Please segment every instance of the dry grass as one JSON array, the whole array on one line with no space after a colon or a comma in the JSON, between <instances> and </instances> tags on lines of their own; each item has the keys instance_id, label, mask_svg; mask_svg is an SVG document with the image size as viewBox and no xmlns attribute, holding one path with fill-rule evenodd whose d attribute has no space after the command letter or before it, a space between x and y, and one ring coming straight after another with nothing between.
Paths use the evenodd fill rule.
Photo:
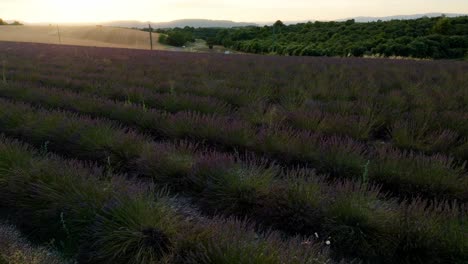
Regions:
<instances>
[{"instance_id":1,"label":"dry grass","mask_svg":"<svg viewBox=\"0 0 468 264\"><path fill-rule=\"evenodd\" d=\"M66 263L58 257L53 253L44 248L40 248L32 247L19 233L13 226L2 224L0 222L0 264L26 264L24 263L33 264L55 264Z\"/></svg>"},{"instance_id":2,"label":"dry grass","mask_svg":"<svg viewBox=\"0 0 468 264\"><path fill-rule=\"evenodd\" d=\"M94 26L60 26L61 43L68 45L93 46L104 47L129 48L136 49L150 49L149 33L137 30L122 28ZM59 44L59 40L57 32L57 28L54 24L49 26L0 26L0 41L6 41L29 42L53 44ZM161 50L166 50L168 47L157 42L159 35L153 32L154 49Z\"/></svg>"}]
</instances>

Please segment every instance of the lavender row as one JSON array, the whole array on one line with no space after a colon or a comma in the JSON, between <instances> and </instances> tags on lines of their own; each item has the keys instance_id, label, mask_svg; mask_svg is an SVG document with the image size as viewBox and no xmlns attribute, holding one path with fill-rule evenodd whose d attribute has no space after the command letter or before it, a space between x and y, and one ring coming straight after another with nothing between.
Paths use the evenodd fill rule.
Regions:
<instances>
[{"instance_id":1,"label":"lavender row","mask_svg":"<svg viewBox=\"0 0 468 264\"><path fill-rule=\"evenodd\" d=\"M153 53L133 51L17 44L5 44L8 78L21 80L30 79L38 84L102 91L107 89L120 90L120 101L132 97L131 102L145 103L140 94L128 96L125 92L129 87L137 87L146 95L150 89L161 93L192 94L207 95L230 101L234 105L246 107L246 112L253 112L262 119L270 117L269 108L285 108L287 115L279 115L275 120L289 119L288 125L332 133L349 135L357 139L368 139L389 142L401 148L432 153L441 152L454 155L462 161L466 160L468 131L466 119L466 84L468 80L465 73L468 69L465 62L424 62L383 60L304 58L284 58L253 56L226 56L191 54L183 57L176 53L158 52ZM333 114L321 119L321 126L311 126L308 119L311 108L317 105L325 106L326 111L335 101L338 108L354 107L357 113L336 118ZM201 111L218 111L215 107L201 107ZM263 104L267 107L257 110L256 106ZM296 118L305 112L306 118ZM314 115L313 121L321 116Z\"/></svg>"},{"instance_id":2,"label":"lavender row","mask_svg":"<svg viewBox=\"0 0 468 264\"><path fill-rule=\"evenodd\" d=\"M296 163L307 162L319 171L338 178L348 178L356 180L368 180L382 184L386 190L409 197L419 194L428 197L456 199L466 202L468 198L468 183L464 165L458 165L453 159L440 155L426 156L410 152L403 152L384 145L371 148L347 138L327 137L311 133L272 127L257 129L242 121L220 116L208 116L196 113L184 112L173 114L145 108L144 105L136 105L128 103L121 103L55 89L31 88L16 86L5 86L0 89L1 96L43 105L49 107L65 109L100 117L104 117L119 121L127 125L138 127L145 132L151 132L154 136L176 139L188 139L201 140L230 148L241 148L275 156L281 156L281 160ZM367 170L365 179L363 179L363 172Z\"/></svg>"},{"instance_id":3,"label":"lavender row","mask_svg":"<svg viewBox=\"0 0 468 264\"><path fill-rule=\"evenodd\" d=\"M238 88L246 93L256 93L270 102L277 102L286 107L298 107L310 98L324 102L336 100L354 101L363 98L373 99L374 102L389 101L398 107L402 106L411 109L415 107L431 108L437 111L441 109L452 110L467 110L463 102L466 95L463 91L468 80L465 74L468 70L467 62L382 60L378 59L373 60L354 58L343 59L335 58L291 58L271 56L251 56L247 55L229 56L218 54L182 54L170 52L155 52L114 49L67 47L10 43L0 43L8 65L26 64L25 68L33 72L39 72L43 69L50 78L62 74L71 78L80 79L99 86L116 85L123 87L143 87L160 91L170 91L171 87L181 92L202 91L215 95ZM244 106L256 101L245 101Z\"/></svg>"},{"instance_id":4,"label":"lavender row","mask_svg":"<svg viewBox=\"0 0 468 264\"><path fill-rule=\"evenodd\" d=\"M209 113L228 114L234 111L233 106L221 100L205 96L201 96L185 93L180 93L174 90L167 93L158 93L148 89L135 87L131 88L125 88L117 86L96 86L83 79L71 81L69 78L60 76L50 80L50 77L43 76L29 77L25 78L23 74L19 74L23 76L21 79L27 79L20 82L15 82L11 81L7 84L14 85L21 85L49 87L57 87L76 92L92 94L97 95L111 99L136 103L150 107L162 108L170 112L176 112L191 109L203 113Z\"/></svg>"},{"instance_id":5,"label":"lavender row","mask_svg":"<svg viewBox=\"0 0 468 264\"><path fill-rule=\"evenodd\" d=\"M452 155L463 161L468 160L468 115L462 112L440 111L413 109L411 113L404 113L394 110L389 106L374 107L367 102L355 102L346 107L341 106L329 107L327 103L313 102L308 109L300 109L292 111L284 111L274 114L274 121L282 123L292 127L329 134L344 135L363 141L381 141L395 146L401 149L413 150L430 154L443 153ZM263 112L271 115L271 108ZM341 102L335 104L340 105L345 104ZM253 115L250 110L249 115Z\"/></svg>"},{"instance_id":6,"label":"lavender row","mask_svg":"<svg viewBox=\"0 0 468 264\"><path fill-rule=\"evenodd\" d=\"M173 209L170 203L170 198L164 192L154 195L155 188L150 185L127 180L120 176L107 173L95 166L84 165L75 161L67 161L52 155L38 152L18 142L0 137L0 183L2 207L10 213L17 223L43 241L53 238L58 248L84 263L108 262L117 263L154 263L158 262L183 263L233 263L312 263L330 263L329 259L319 251L317 245L303 243L297 238L286 241L281 240L278 234L273 233L257 234L248 224L235 220L224 220L217 218L191 221Z\"/></svg>"},{"instance_id":7,"label":"lavender row","mask_svg":"<svg viewBox=\"0 0 468 264\"><path fill-rule=\"evenodd\" d=\"M138 83L129 82L125 83L120 80L113 80L108 76L96 76L96 73L85 73L80 71L78 73L64 72L54 68L49 70L20 69L14 70L9 70L7 74L11 81L29 82L46 86L52 86L71 89L77 91L84 90L96 92L102 92L113 95L117 93L120 98L122 92L131 87L141 100L143 95L150 96L159 96L179 94L188 95L195 98L199 97L204 98L208 97L213 101L220 101L220 103L234 107L248 106L262 100L266 99L266 95L262 95L259 91L247 91L237 88L219 89L223 85L223 81L205 81L203 86L199 87L180 87L176 81L172 80L156 83L152 87L142 86ZM104 89L104 91L95 91L100 89Z\"/></svg>"},{"instance_id":8,"label":"lavender row","mask_svg":"<svg viewBox=\"0 0 468 264\"><path fill-rule=\"evenodd\" d=\"M50 73L36 74L32 76L20 71L10 74L11 78L30 82L34 85L38 84L71 89L78 92L84 92L96 94L118 100L142 104L151 107L162 108L172 112L186 110L191 110L207 113L227 114L232 112L236 106L244 106L239 110L241 116L246 120L254 124L267 124L272 122L301 129L328 134L349 136L358 140L384 141L403 149L414 150L430 154L443 153L453 155L462 161L468 160L468 124L462 108L457 111L451 111L428 108L426 104L406 106L400 102L406 102L405 96L400 93L389 95L392 99L387 102L380 97L370 97L365 100L351 101L331 101L316 100L303 95L294 99L301 103L289 107L284 105L269 102L269 95L259 91L244 91L237 89L217 89L206 87L201 90L196 88L179 91L172 80L162 86L168 89L128 88L117 82L103 84L94 82L95 78L84 73L72 79L66 75L61 75L59 71L53 69ZM413 109L408 113L403 112L409 108ZM215 98L217 92L221 101ZM419 94L416 98L426 98Z\"/></svg>"},{"instance_id":9,"label":"lavender row","mask_svg":"<svg viewBox=\"0 0 468 264\"><path fill-rule=\"evenodd\" d=\"M82 159L93 160L107 164L107 170L124 170L136 175L149 177L161 184L166 184L194 198L207 213L218 212L225 215L248 216L263 226L274 228L293 235L300 234L318 237L326 244L330 244L335 258L357 258L365 260L404 262L408 256L429 261L456 261L466 258L466 242L466 238L460 235L466 227L466 210L464 205L440 203L435 204L417 200L400 204L393 201L386 201L375 187L367 184L358 184L347 181L328 184L307 170L283 172L277 167L267 162L251 159L247 162L235 156L208 151L201 152L189 144L156 143L143 136L104 120L87 118L64 112L35 109L23 104L16 104L0 100L0 129L7 134L24 139L44 148Z\"/></svg>"}]
</instances>

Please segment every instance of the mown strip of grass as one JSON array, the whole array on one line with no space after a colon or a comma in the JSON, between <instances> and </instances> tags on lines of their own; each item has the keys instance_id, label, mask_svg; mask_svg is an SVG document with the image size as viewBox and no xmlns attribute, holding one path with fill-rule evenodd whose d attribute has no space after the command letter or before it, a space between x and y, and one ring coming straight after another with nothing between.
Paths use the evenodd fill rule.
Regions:
<instances>
[{"instance_id":1,"label":"mown strip of grass","mask_svg":"<svg viewBox=\"0 0 468 264\"><path fill-rule=\"evenodd\" d=\"M147 138L106 120L89 118L60 111L45 111L23 104L0 100L0 130L9 135L22 138L38 146L82 159L92 160L108 164L107 170L115 169L129 171L137 175L149 177L160 183L167 184L194 197L201 206L209 212L218 212L228 215L249 216L265 226L270 226L291 234L317 235L324 239L330 238L333 251L337 257L355 257L372 261L409 262L413 261L442 262L461 262L466 256L468 243L462 234L466 228L466 209L455 204L431 203L417 200L399 205L393 202L382 200L378 191L371 186L349 182L326 184L306 171L292 172L284 177L270 164L263 165L254 159L250 162L242 162L235 156L210 151L203 153L198 152L192 146L153 142Z\"/></svg>"}]
</instances>

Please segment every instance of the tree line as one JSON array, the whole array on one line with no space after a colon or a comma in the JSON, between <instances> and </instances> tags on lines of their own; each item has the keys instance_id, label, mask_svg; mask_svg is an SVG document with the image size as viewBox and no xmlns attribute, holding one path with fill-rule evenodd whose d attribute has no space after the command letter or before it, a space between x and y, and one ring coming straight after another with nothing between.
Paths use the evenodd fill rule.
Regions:
<instances>
[{"instance_id":1,"label":"tree line","mask_svg":"<svg viewBox=\"0 0 468 264\"><path fill-rule=\"evenodd\" d=\"M0 26L5 25L23 25L23 24L17 21L11 22L13 23L8 23L2 19L0 17Z\"/></svg>"},{"instance_id":2,"label":"tree line","mask_svg":"<svg viewBox=\"0 0 468 264\"><path fill-rule=\"evenodd\" d=\"M158 30L166 44L180 46L197 38L205 39L209 45L221 45L238 51L251 53L302 56L353 56L357 57L368 56L398 56L420 58L447 59L457 59L468 58L468 16L464 16L452 18L442 16L433 18L424 17L419 19L382 21L359 23L354 20L325 22L320 21L286 25L280 21L270 26L259 27L255 26L232 28L196 28L190 27Z\"/></svg>"}]
</instances>

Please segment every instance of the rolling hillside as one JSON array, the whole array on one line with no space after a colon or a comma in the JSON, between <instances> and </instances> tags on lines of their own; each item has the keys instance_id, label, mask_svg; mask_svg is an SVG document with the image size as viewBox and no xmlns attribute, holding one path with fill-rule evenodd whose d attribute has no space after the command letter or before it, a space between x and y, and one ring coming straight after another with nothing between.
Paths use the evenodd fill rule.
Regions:
<instances>
[{"instance_id":1,"label":"rolling hillside","mask_svg":"<svg viewBox=\"0 0 468 264\"><path fill-rule=\"evenodd\" d=\"M181 19L168 22L150 22L153 28L171 28L180 27L182 28L186 26L198 28L198 27L205 28L229 28L236 27L253 26L257 25L256 23L238 22L231 21L227 20L219 20L197 19ZM102 24L105 26L127 27L130 28L143 28L147 27L148 23L139 21L113 21Z\"/></svg>"}]
</instances>

